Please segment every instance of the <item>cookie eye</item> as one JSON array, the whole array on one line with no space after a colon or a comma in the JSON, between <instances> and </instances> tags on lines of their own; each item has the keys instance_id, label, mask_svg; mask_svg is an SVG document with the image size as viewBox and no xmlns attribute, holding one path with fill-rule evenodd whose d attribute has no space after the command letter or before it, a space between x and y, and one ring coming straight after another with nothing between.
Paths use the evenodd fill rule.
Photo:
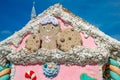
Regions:
<instances>
[{"instance_id":1,"label":"cookie eye","mask_svg":"<svg viewBox=\"0 0 120 80\"><path fill-rule=\"evenodd\" d=\"M52 26L51 29L54 29L54 26Z\"/></svg>"},{"instance_id":2,"label":"cookie eye","mask_svg":"<svg viewBox=\"0 0 120 80\"><path fill-rule=\"evenodd\" d=\"M47 27L43 26L43 30L44 29Z\"/></svg>"},{"instance_id":3,"label":"cookie eye","mask_svg":"<svg viewBox=\"0 0 120 80\"><path fill-rule=\"evenodd\" d=\"M55 66L54 65L54 69L57 69L59 67Z\"/></svg>"}]
</instances>

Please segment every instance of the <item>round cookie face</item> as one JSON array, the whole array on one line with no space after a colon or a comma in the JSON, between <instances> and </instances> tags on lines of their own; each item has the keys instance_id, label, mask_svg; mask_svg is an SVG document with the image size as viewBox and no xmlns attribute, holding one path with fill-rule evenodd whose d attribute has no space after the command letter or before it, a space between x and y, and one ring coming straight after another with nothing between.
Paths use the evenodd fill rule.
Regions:
<instances>
[{"instance_id":1,"label":"round cookie face","mask_svg":"<svg viewBox=\"0 0 120 80\"><path fill-rule=\"evenodd\" d=\"M27 51L33 52L37 51L40 47L40 35L38 34L34 35L33 35L29 37L26 41L26 45L24 46L29 50Z\"/></svg>"},{"instance_id":2,"label":"round cookie face","mask_svg":"<svg viewBox=\"0 0 120 80\"><path fill-rule=\"evenodd\" d=\"M41 23L39 29L40 27L40 31L41 35L48 36L53 36L57 34L60 30L60 29L59 25L56 25L56 26L51 23L52 24L41 25Z\"/></svg>"},{"instance_id":3,"label":"round cookie face","mask_svg":"<svg viewBox=\"0 0 120 80\"><path fill-rule=\"evenodd\" d=\"M57 43L59 47L59 49L61 49L63 51L67 51L74 47L76 45L81 45L82 42L79 32L73 29L66 29L62 31L58 34L58 36Z\"/></svg>"},{"instance_id":4,"label":"round cookie face","mask_svg":"<svg viewBox=\"0 0 120 80\"><path fill-rule=\"evenodd\" d=\"M52 23L43 25L40 24L39 28L40 26L40 32L42 44L41 46L42 48L50 50L58 48L57 47L57 42L56 44L57 36L57 35L60 30L60 29L59 25L54 25Z\"/></svg>"}]
</instances>

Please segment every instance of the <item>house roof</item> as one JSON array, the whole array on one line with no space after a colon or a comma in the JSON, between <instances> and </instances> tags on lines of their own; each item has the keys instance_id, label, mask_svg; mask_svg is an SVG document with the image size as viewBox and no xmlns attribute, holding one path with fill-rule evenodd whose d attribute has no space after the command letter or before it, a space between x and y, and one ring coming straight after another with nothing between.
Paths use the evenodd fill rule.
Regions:
<instances>
[{"instance_id":1,"label":"house roof","mask_svg":"<svg viewBox=\"0 0 120 80\"><path fill-rule=\"evenodd\" d=\"M86 38L89 38L87 37L92 36L94 38L95 42L96 43L98 47L97 48L93 50L85 48L81 46L75 47L75 50L79 52L79 54L75 55L78 56L83 55L84 51L85 52L84 56L86 56L90 55L86 53L91 53L91 55L95 55L93 53L95 52L97 56L101 54L102 54L102 59L98 59L95 61L96 58L94 56L94 59L87 62L89 63L93 61L94 62L100 62L104 57L106 60L106 56L107 58L111 56L110 54L113 54L111 55L115 57L113 58L117 58L120 59L116 56L119 55L120 51L120 42L117 40L107 35L98 29L98 28L91 24L81 18L77 16L76 16L68 10L63 7L63 6L59 4L56 4L54 5L50 7L46 10L37 16L36 19L33 19L28 22L20 31L16 32L11 36L4 40L5 41L0 42L0 47L2 51L4 48L4 46L9 48L10 43L11 44L13 44L17 47L24 36L28 33L34 33L34 34L38 32L38 27L35 26L39 26L39 24L40 18L41 18L46 15L52 15L56 17L60 18L65 21L63 22L70 23L71 23L75 30L78 30L79 32L83 32ZM19 63L19 60L21 60L21 58L17 58L16 61L14 59L16 58L12 59L12 57L16 52L11 49L8 50L12 50L10 54L7 57L7 59L12 61L13 63L24 64L28 62L26 62L27 60ZM41 48L38 52L38 56L39 54L43 55L41 56L44 57L49 55L45 55L42 51ZM81 57L79 57L77 62L75 63L78 64L78 62L81 66L81 61L87 61L86 57L84 60L80 60ZM58 60L59 59L55 58L59 61L58 62L62 61L63 57L64 58L66 57L61 56L62 58ZM101 50L105 51L105 54L101 53ZM38 62L34 61L31 61L33 64ZM71 63L72 64L77 60L73 60ZM52 61L54 58L51 54L48 54L52 56L52 60L51 58ZM68 53L67 58L71 55L67 52ZM23 55L27 54L25 53L26 54L21 54L22 57L24 57ZM41 60L46 61L46 59L43 60L43 57ZM67 63L70 63L68 58L67 60L69 61ZM75 56L70 56L74 58ZM60 52L62 53L61 55L65 53ZM52 52L53 54L55 53L53 52ZM92 58L90 57L89 57L90 59ZM72 50L74 50L73 48ZM59 51L58 52L59 54Z\"/></svg>"}]
</instances>

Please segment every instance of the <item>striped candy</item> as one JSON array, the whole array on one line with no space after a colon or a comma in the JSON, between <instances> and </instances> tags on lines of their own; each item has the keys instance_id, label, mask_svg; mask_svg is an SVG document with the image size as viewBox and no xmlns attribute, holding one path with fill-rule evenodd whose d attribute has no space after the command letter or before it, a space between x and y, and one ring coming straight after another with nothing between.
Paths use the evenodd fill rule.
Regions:
<instances>
[{"instance_id":1,"label":"striped candy","mask_svg":"<svg viewBox=\"0 0 120 80\"><path fill-rule=\"evenodd\" d=\"M25 76L26 80L37 80L37 78L34 71L31 70L27 72L26 71Z\"/></svg>"}]
</instances>

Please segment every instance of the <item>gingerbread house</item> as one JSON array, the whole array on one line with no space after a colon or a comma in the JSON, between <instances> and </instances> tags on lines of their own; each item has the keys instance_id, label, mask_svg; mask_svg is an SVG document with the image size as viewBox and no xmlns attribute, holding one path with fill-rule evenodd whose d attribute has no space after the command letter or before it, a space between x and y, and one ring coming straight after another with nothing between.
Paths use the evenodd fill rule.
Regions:
<instances>
[{"instance_id":1,"label":"gingerbread house","mask_svg":"<svg viewBox=\"0 0 120 80\"><path fill-rule=\"evenodd\" d=\"M6 74L0 76L0 80L102 80L110 78L108 79L118 80L120 79L119 74L119 70L120 65L119 64L120 42L116 40L105 34L96 27L81 18L77 16L76 16L59 4L55 4L40 14L36 17L34 5L32 12L31 19L23 28L6 39L4 41L0 42L0 60L1 70L0 74L1 74L2 70L6 69ZM9 78L4 78L4 76L6 76ZM108 68L109 70L107 74L107 72Z\"/></svg>"}]
</instances>

